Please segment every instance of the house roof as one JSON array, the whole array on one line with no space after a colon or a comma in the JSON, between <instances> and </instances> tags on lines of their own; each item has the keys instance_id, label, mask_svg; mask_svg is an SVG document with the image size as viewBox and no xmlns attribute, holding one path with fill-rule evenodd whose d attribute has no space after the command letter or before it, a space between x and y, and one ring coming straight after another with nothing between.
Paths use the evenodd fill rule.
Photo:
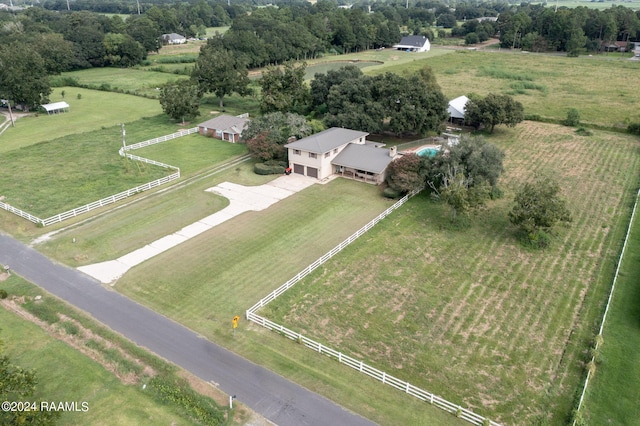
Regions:
<instances>
[{"instance_id":1,"label":"house roof","mask_svg":"<svg viewBox=\"0 0 640 426\"><path fill-rule=\"evenodd\" d=\"M70 108L69 104L63 101L59 101L61 102L57 102L48 104L42 104L41 106L48 112L55 111L63 109L67 109Z\"/></svg>"},{"instance_id":2,"label":"house roof","mask_svg":"<svg viewBox=\"0 0 640 426\"><path fill-rule=\"evenodd\" d=\"M410 36L406 36L402 38L400 42L394 47L418 48L423 47L429 40L424 36L420 36L412 35Z\"/></svg>"},{"instance_id":3,"label":"house roof","mask_svg":"<svg viewBox=\"0 0 640 426\"><path fill-rule=\"evenodd\" d=\"M286 148L297 149L319 154L327 152L344 145L349 142L362 137L366 137L369 133L355 130L334 127L285 145Z\"/></svg>"},{"instance_id":4,"label":"house roof","mask_svg":"<svg viewBox=\"0 0 640 426\"><path fill-rule=\"evenodd\" d=\"M249 121L248 118L239 117L223 114L199 124L198 127L205 127L208 129L214 129L231 133L241 134L244 129Z\"/></svg>"},{"instance_id":5,"label":"house roof","mask_svg":"<svg viewBox=\"0 0 640 426\"><path fill-rule=\"evenodd\" d=\"M454 99L449 102L448 110L450 117L455 118L465 118L465 111L466 105L469 100L466 96L463 95Z\"/></svg>"},{"instance_id":6,"label":"house roof","mask_svg":"<svg viewBox=\"0 0 640 426\"><path fill-rule=\"evenodd\" d=\"M389 150L371 145L349 144L330 162L335 165L352 168L378 174L383 172L388 165L393 159L389 154Z\"/></svg>"},{"instance_id":7,"label":"house roof","mask_svg":"<svg viewBox=\"0 0 640 426\"><path fill-rule=\"evenodd\" d=\"M168 34L163 34L162 37L169 40L184 39L186 39L186 37L182 35L175 33L170 33Z\"/></svg>"}]
</instances>

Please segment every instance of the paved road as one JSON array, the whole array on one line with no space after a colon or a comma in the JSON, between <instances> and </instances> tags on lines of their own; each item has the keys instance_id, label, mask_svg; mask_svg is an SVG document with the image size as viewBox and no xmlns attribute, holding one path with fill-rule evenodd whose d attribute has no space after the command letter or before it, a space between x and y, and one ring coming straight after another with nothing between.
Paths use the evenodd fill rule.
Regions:
<instances>
[{"instance_id":1,"label":"paved road","mask_svg":"<svg viewBox=\"0 0 640 426\"><path fill-rule=\"evenodd\" d=\"M35 250L5 235L0 234L0 263L10 266L13 271L44 289L84 311L129 339L189 371L204 380L218 383L221 390L229 394L235 394L237 399L276 424L283 426L324 425L372 425L373 423L294 383L270 371L250 362L199 336L194 332L100 284L96 281L80 272L53 262Z\"/></svg>"}]
</instances>

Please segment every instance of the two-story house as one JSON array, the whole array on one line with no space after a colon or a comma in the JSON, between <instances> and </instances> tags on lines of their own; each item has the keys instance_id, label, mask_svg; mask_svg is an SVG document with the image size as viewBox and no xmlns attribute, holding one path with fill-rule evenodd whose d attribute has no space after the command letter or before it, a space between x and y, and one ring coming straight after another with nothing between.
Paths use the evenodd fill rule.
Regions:
<instances>
[{"instance_id":1,"label":"two-story house","mask_svg":"<svg viewBox=\"0 0 640 426\"><path fill-rule=\"evenodd\" d=\"M369 133L360 131L334 127L310 136L285 145L288 150L289 167L296 173L322 180L334 174L378 184L384 181L387 166L396 156L395 148L389 150L382 148L383 144L365 140Z\"/></svg>"}]
</instances>

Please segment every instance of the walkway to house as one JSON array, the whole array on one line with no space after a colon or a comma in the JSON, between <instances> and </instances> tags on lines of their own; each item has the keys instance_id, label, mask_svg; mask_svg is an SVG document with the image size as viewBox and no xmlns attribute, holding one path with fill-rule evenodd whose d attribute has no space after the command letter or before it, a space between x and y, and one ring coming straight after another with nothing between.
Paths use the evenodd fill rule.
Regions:
<instances>
[{"instance_id":1,"label":"walkway to house","mask_svg":"<svg viewBox=\"0 0 640 426\"><path fill-rule=\"evenodd\" d=\"M80 267L78 269L105 284L111 283L121 277L131 268L200 234L242 213L249 211L259 211L267 208L273 204L315 183L320 183L318 180L300 175L293 174L288 176L283 176L263 185L249 187L228 182L224 182L212 188L205 190L228 198L231 202L227 207L194 223L189 225L170 235L161 238L143 247L116 259Z\"/></svg>"}]
</instances>

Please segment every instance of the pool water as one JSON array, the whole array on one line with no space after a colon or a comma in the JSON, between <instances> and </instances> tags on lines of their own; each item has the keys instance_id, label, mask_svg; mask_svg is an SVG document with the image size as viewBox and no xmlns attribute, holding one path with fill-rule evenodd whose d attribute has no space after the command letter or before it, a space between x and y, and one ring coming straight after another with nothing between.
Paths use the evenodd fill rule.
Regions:
<instances>
[{"instance_id":1,"label":"pool water","mask_svg":"<svg viewBox=\"0 0 640 426\"><path fill-rule=\"evenodd\" d=\"M428 147L424 148L423 148L418 151L417 150L417 155L423 157L434 157L440 150L440 148Z\"/></svg>"}]
</instances>

